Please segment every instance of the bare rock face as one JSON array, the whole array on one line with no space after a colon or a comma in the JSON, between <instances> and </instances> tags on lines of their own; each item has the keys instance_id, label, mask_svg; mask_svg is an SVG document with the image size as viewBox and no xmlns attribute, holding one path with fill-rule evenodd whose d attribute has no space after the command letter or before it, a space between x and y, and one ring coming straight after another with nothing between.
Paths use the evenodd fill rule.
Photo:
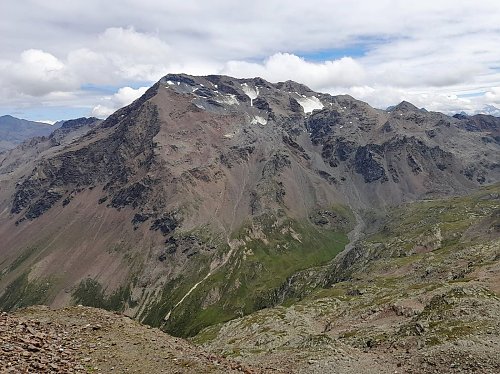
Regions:
<instances>
[{"instance_id":1,"label":"bare rock face","mask_svg":"<svg viewBox=\"0 0 500 374\"><path fill-rule=\"evenodd\" d=\"M25 145L0 157L0 293L11 309L23 305L42 284L48 284L35 300L57 306L84 300L122 311L141 320L180 335L192 335L208 324L223 321L276 303L275 291L292 273L330 262L344 247L355 221L352 211L383 208L412 200L463 193L499 180L498 137L500 120L492 117L453 118L439 113L422 111L405 102L385 112L347 96L332 96L315 92L295 82L269 83L262 79L238 79L222 76L195 77L179 74L165 76L136 101L96 125L90 120L66 124L48 140Z\"/></svg>"}]
</instances>

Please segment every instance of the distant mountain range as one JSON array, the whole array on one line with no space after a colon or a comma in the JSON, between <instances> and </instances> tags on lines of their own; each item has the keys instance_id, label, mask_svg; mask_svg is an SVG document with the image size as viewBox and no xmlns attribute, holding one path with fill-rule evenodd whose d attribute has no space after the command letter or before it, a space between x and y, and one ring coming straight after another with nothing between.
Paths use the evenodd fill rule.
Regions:
<instances>
[{"instance_id":1,"label":"distant mountain range","mask_svg":"<svg viewBox=\"0 0 500 374\"><path fill-rule=\"evenodd\" d=\"M45 123L26 120L17 118L9 115L0 116L0 153L11 150L16 153L15 149L23 150L36 148L35 145L49 143L53 146L61 142L67 142L81 136L85 133L93 126L103 121L93 117L83 117L75 119L65 120L58 121L52 125ZM29 142L23 146L24 142Z\"/></svg>"},{"instance_id":2,"label":"distant mountain range","mask_svg":"<svg viewBox=\"0 0 500 374\"><path fill-rule=\"evenodd\" d=\"M51 132L60 127L61 123L59 122L53 125L45 123L32 121L21 119L9 115L0 116L0 152L13 148L25 140L33 137L42 136L48 136Z\"/></svg>"},{"instance_id":3,"label":"distant mountain range","mask_svg":"<svg viewBox=\"0 0 500 374\"><path fill-rule=\"evenodd\" d=\"M455 114L455 116L457 115L468 116L480 115L480 114L484 115L488 115L498 117L500 117L500 109L492 105L485 105L482 109L478 109L472 112L466 113L468 112L462 111L460 112ZM404 101L401 103L407 103L404 105L409 105L413 107L416 111L418 109L421 111L426 112L428 111L424 108L420 108L420 109L414 106L410 103ZM390 106L385 109L389 112L393 110L396 106Z\"/></svg>"},{"instance_id":4,"label":"distant mountain range","mask_svg":"<svg viewBox=\"0 0 500 374\"><path fill-rule=\"evenodd\" d=\"M482 108L483 109L477 110L473 113L476 114L480 114L489 115L497 117L500 117L500 109L492 105L487 105Z\"/></svg>"},{"instance_id":5,"label":"distant mountain range","mask_svg":"<svg viewBox=\"0 0 500 374\"><path fill-rule=\"evenodd\" d=\"M500 117L500 109L492 105L487 105L482 108L483 109L475 110L474 112L470 113L463 111L454 115L455 118L459 118L456 116L462 116L462 117L478 115L487 115L496 117Z\"/></svg>"}]
</instances>

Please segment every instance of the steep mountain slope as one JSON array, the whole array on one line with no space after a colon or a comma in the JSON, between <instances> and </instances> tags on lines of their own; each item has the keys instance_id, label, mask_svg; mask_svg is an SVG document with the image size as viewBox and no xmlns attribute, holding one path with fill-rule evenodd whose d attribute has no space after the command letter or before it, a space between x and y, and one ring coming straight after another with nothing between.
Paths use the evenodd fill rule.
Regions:
<instances>
[{"instance_id":1,"label":"steep mountain slope","mask_svg":"<svg viewBox=\"0 0 500 374\"><path fill-rule=\"evenodd\" d=\"M196 77L170 74L149 89L145 95L71 143L58 147L0 173L0 252L2 307L6 309L42 302L58 307L72 302L118 310L179 335L193 335L204 327L283 301L281 287L292 275L309 268L329 263L348 244L347 234L355 225L359 233L364 212L418 199L462 193L499 180L498 118L478 118L480 125L470 129L470 120L421 111L405 102L386 113L350 97L320 94L294 82L272 84L259 78L241 80L220 76ZM14 165L19 154L4 158L1 165Z\"/></svg>"},{"instance_id":2,"label":"steep mountain slope","mask_svg":"<svg viewBox=\"0 0 500 374\"><path fill-rule=\"evenodd\" d=\"M52 125L44 123L25 120L13 117L9 115L0 116L0 152L2 152L14 148L22 142L33 137L46 136L59 127L59 124Z\"/></svg>"}]
</instances>

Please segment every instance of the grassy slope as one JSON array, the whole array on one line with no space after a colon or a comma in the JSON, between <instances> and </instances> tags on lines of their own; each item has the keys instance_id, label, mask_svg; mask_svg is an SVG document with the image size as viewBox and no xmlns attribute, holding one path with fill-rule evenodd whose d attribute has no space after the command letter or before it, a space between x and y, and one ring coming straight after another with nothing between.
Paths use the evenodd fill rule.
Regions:
<instances>
[{"instance_id":1,"label":"grassy slope","mask_svg":"<svg viewBox=\"0 0 500 374\"><path fill-rule=\"evenodd\" d=\"M181 305L173 310L170 318L166 323L162 319L182 297L192 285L204 278L208 271L208 264L166 286L160 299L148 308L149 312L144 317L145 323L160 325L171 334L183 336L192 336L204 327L235 318L275 304L272 292L278 287L291 275L300 270L326 263L332 259L344 248L348 241L346 233L352 224L350 215L344 210L339 209L336 214L343 217L345 224L340 227L325 229L319 228L308 221L299 222L285 219L279 223L268 217L241 228L233 237L233 241L240 244L226 263L198 286Z\"/></svg>"}]
</instances>

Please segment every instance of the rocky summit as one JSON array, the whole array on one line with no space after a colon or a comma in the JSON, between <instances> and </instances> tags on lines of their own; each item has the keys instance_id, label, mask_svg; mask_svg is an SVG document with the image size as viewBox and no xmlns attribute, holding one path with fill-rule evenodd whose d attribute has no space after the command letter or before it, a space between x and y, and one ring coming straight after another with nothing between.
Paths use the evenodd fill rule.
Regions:
<instances>
[{"instance_id":1,"label":"rocky summit","mask_svg":"<svg viewBox=\"0 0 500 374\"><path fill-rule=\"evenodd\" d=\"M448 115L417 108L407 101L383 111L350 97L321 94L293 81L272 84L260 78L239 79L223 76L197 77L171 73L156 83L141 98L102 121L91 118L69 121L49 136L30 140L0 155L0 306L6 312L40 303L56 308L79 304L115 311L176 336L188 337L214 354L233 357L252 368L290 372L379 372L401 370L415 373L454 370L493 372L500 368L497 358L499 325L500 197L500 118L483 115Z\"/></svg>"}]
</instances>

